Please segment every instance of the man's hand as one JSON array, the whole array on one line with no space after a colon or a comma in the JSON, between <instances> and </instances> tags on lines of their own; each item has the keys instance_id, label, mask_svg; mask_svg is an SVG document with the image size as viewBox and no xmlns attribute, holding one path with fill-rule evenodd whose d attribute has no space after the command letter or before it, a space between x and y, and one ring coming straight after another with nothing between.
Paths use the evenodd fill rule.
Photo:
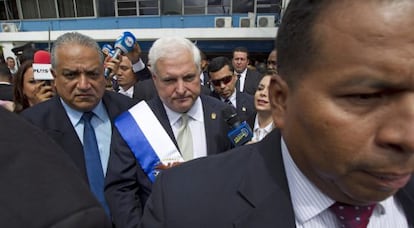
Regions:
<instances>
[{"instance_id":1,"label":"man's hand","mask_svg":"<svg viewBox=\"0 0 414 228\"><path fill-rule=\"evenodd\" d=\"M126 55L130 60L133 65L139 61L140 60L140 56L142 52L140 45L139 46L138 42L135 42L135 44L133 50L127 53Z\"/></svg>"},{"instance_id":2,"label":"man's hand","mask_svg":"<svg viewBox=\"0 0 414 228\"><path fill-rule=\"evenodd\" d=\"M170 162L172 163L162 164L164 163L159 163L156 167L157 170L165 170L181 164L183 162Z\"/></svg>"}]
</instances>

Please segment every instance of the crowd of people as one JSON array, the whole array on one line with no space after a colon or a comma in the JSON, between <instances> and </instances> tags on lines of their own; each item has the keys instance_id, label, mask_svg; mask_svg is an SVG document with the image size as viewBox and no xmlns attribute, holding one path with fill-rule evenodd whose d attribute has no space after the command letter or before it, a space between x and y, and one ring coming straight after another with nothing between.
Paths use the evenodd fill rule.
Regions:
<instances>
[{"instance_id":1,"label":"crowd of people","mask_svg":"<svg viewBox=\"0 0 414 228\"><path fill-rule=\"evenodd\" d=\"M104 52L93 38L78 32L66 32L55 40L50 53L52 81L34 80L33 59L27 59L17 67L11 63L0 65L0 104L9 111L0 109L3 130L0 135L1 142L8 150L2 163L7 183L0 208L0 224L10 227L114 227L118 228L197 227L412 227L414 223L414 141L412 135L414 131L413 90L414 32L407 29L414 25L414 2L406 0L384 1L374 0L362 1L313 1L291 0L286 10L275 41L275 49L268 54L266 70L249 69L249 51L244 47L235 48L231 57L216 56L209 59L193 42L183 37L163 37L156 40L149 50L147 63L143 63L141 48L137 41L130 53L115 58ZM241 137L250 137L242 146L236 142ZM105 68L111 74L104 76ZM229 137L236 131L237 137Z\"/></svg>"}]
</instances>

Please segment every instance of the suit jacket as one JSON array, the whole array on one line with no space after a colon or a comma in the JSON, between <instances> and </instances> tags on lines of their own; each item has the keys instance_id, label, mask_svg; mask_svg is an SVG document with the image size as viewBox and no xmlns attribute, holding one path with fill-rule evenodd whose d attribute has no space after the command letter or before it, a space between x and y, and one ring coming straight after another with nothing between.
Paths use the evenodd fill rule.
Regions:
<instances>
[{"instance_id":1,"label":"suit jacket","mask_svg":"<svg viewBox=\"0 0 414 228\"><path fill-rule=\"evenodd\" d=\"M146 65L143 69L137 72L134 72L136 76L138 79L138 81L142 81L146 80L151 79L152 75L152 74Z\"/></svg>"},{"instance_id":2,"label":"suit jacket","mask_svg":"<svg viewBox=\"0 0 414 228\"><path fill-rule=\"evenodd\" d=\"M160 174L154 184L152 194L147 203L140 228L156 228L160 227L179 228L201 227L230 228L267 227L281 227L286 228L295 227L295 218L281 152L279 131L275 130L260 142L240 147L230 152L215 156L198 159L166 171ZM398 192L397 197L402 204L409 222L413 225L414 211L414 177L410 183L403 189Z\"/></svg>"},{"instance_id":3,"label":"suit jacket","mask_svg":"<svg viewBox=\"0 0 414 228\"><path fill-rule=\"evenodd\" d=\"M257 71L249 69L247 69L246 76L244 84L244 88L243 92L250 94L254 96L261 79L262 79L262 75Z\"/></svg>"},{"instance_id":4,"label":"suit jacket","mask_svg":"<svg viewBox=\"0 0 414 228\"><path fill-rule=\"evenodd\" d=\"M0 189L0 227L8 227L12 228L27 227L37 228L46 227L68 228L75 227L112 227L104 211L89 190L77 169L58 145L39 129L34 127L15 114L0 108L0 124L3 128L0 132L0 143L2 149L0 155L0 182L3 183Z\"/></svg>"},{"instance_id":5,"label":"suit jacket","mask_svg":"<svg viewBox=\"0 0 414 228\"><path fill-rule=\"evenodd\" d=\"M83 148L82 144L75 130L68 117L59 97L56 96L48 100L23 111L21 115L29 121L43 130L62 147L65 152L69 155L81 172L88 184ZM136 103L133 100L126 96L114 92L106 91L105 92L102 100L113 126L113 119Z\"/></svg>"},{"instance_id":6,"label":"suit jacket","mask_svg":"<svg viewBox=\"0 0 414 228\"><path fill-rule=\"evenodd\" d=\"M254 98L252 95L242 92L236 91L236 112L238 116L241 121L245 121L251 116L255 114L256 112L254 104ZM211 95L212 96L220 100L221 102L220 94L219 96L216 92L212 92Z\"/></svg>"},{"instance_id":7,"label":"suit jacket","mask_svg":"<svg viewBox=\"0 0 414 228\"><path fill-rule=\"evenodd\" d=\"M14 101L13 100L13 87L12 85L0 84L0 100Z\"/></svg>"},{"instance_id":8,"label":"suit jacket","mask_svg":"<svg viewBox=\"0 0 414 228\"><path fill-rule=\"evenodd\" d=\"M117 132L117 137L114 141L114 146L111 154L107 176L105 192L111 211L116 216L113 216L116 227L135 227L139 224L143 209L145 203L151 190L152 185L140 166L137 162L129 147ZM225 104L213 98L201 95L204 114L204 121L208 155L218 154L231 148L231 144L226 135L229 128L221 116L221 109L225 107ZM158 96L147 102L150 107L178 149L178 146L171 127L164 106Z\"/></svg>"}]
</instances>

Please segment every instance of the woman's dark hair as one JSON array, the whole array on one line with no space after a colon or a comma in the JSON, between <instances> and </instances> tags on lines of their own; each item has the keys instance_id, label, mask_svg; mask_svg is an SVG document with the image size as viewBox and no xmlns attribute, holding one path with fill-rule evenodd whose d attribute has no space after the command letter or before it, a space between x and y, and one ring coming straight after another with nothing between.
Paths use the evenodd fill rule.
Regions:
<instances>
[{"instance_id":1,"label":"woman's dark hair","mask_svg":"<svg viewBox=\"0 0 414 228\"><path fill-rule=\"evenodd\" d=\"M14 100L15 108L14 112L19 113L30 106L30 105L27 98L24 94L23 90L24 84L24 75L28 69L32 67L33 61L31 60L26 60L19 68L14 77Z\"/></svg>"}]
</instances>

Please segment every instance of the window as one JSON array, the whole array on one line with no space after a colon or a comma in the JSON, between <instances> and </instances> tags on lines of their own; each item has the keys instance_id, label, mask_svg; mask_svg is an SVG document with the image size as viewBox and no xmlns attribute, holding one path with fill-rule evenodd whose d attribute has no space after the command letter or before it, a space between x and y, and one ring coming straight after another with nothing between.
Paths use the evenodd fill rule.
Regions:
<instances>
[{"instance_id":1,"label":"window","mask_svg":"<svg viewBox=\"0 0 414 228\"><path fill-rule=\"evenodd\" d=\"M181 15L182 13L182 0L161 0L161 9L162 15Z\"/></svg>"},{"instance_id":2,"label":"window","mask_svg":"<svg viewBox=\"0 0 414 228\"><path fill-rule=\"evenodd\" d=\"M158 0L140 0L139 3L139 15L159 15L159 9Z\"/></svg>"},{"instance_id":3,"label":"window","mask_svg":"<svg viewBox=\"0 0 414 228\"><path fill-rule=\"evenodd\" d=\"M7 20L18 19L18 12L16 2L15 0L0 0L0 20Z\"/></svg>"},{"instance_id":4,"label":"window","mask_svg":"<svg viewBox=\"0 0 414 228\"><path fill-rule=\"evenodd\" d=\"M38 0L39 5L40 17L41 18L55 18L57 17L56 13L56 9L55 0Z\"/></svg>"},{"instance_id":5,"label":"window","mask_svg":"<svg viewBox=\"0 0 414 228\"><path fill-rule=\"evenodd\" d=\"M243 13L254 12L254 1L252 0L233 0L232 11L232 13Z\"/></svg>"},{"instance_id":6,"label":"window","mask_svg":"<svg viewBox=\"0 0 414 228\"><path fill-rule=\"evenodd\" d=\"M206 4L206 0L184 0L184 14L188 15L189 14L205 14Z\"/></svg>"},{"instance_id":7,"label":"window","mask_svg":"<svg viewBox=\"0 0 414 228\"><path fill-rule=\"evenodd\" d=\"M230 0L208 0L207 5L207 13L210 14L229 14L230 12Z\"/></svg>"},{"instance_id":8,"label":"window","mask_svg":"<svg viewBox=\"0 0 414 228\"><path fill-rule=\"evenodd\" d=\"M77 17L93 17L94 15L94 4L93 0L78 0L77 2L76 0L76 5Z\"/></svg>"},{"instance_id":9,"label":"window","mask_svg":"<svg viewBox=\"0 0 414 228\"><path fill-rule=\"evenodd\" d=\"M257 0L257 13L273 13L280 14L281 10L282 0Z\"/></svg>"},{"instance_id":10,"label":"window","mask_svg":"<svg viewBox=\"0 0 414 228\"><path fill-rule=\"evenodd\" d=\"M117 2L118 12L118 16L136 16L137 14L137 1L135 0L118 0Z\"/></svg>"}]
</instances>

